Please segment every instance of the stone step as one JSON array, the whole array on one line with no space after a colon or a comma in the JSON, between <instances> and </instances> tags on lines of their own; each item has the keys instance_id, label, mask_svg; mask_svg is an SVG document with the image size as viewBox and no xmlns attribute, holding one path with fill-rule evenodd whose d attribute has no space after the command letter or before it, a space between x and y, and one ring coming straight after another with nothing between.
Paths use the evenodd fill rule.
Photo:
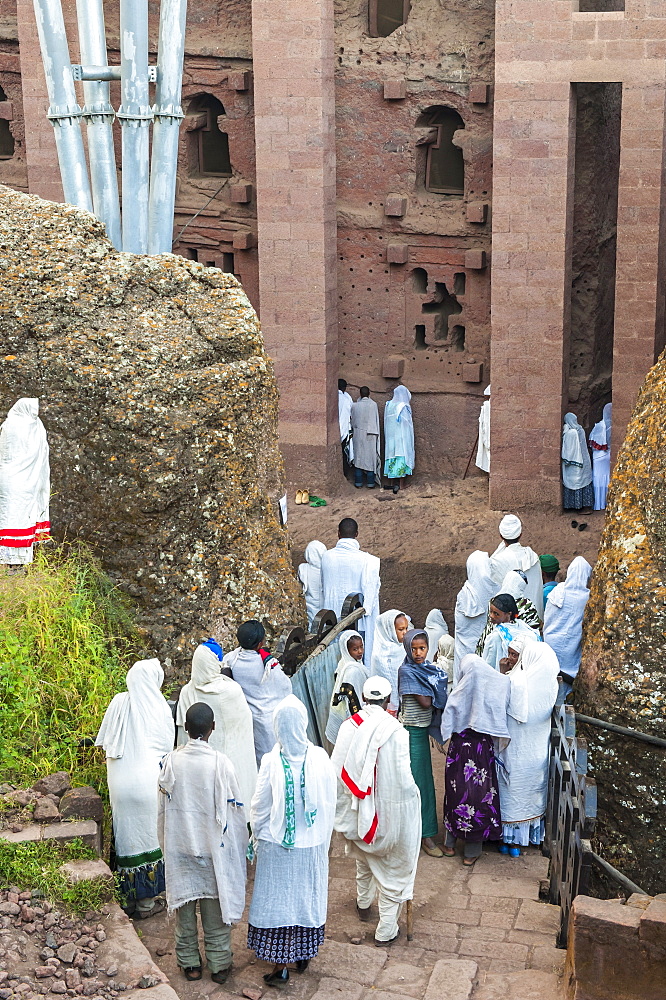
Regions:
<instances>
[{"instance_id":1,"label":"stone step","mask_svg":"<svg viewBox=\"0 0 666 1000\"><path fill-rule=\"evenodd\" d=\"M564 992L560 977L555 974L532 969L503 974L487 973L471 995L471 1000L564 1000Z\"/></svg>"}]
</instances>

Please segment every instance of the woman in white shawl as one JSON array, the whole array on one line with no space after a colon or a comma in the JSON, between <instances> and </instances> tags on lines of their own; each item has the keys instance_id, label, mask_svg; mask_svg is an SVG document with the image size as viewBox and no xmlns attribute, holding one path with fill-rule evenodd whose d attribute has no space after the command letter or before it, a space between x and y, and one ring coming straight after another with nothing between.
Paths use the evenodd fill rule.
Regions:
<instances>
[{"instance_id":1,"label":"woman in white shawl","mask_svg":"<svg viewBox=\"0 0 666 1000\"><path fill-rule=\"evenodd\" d=\"M425 631L429 641L428 658L433 663L437 653L439 640L443 635L447 635L449 631L447 623L440 609L435 608L428 613L425 623Z\"/></svg>"},{"instance_id":2,"label":"woman in white shawl","mask_svg":"<svg viewBox=\"0 0 666 1000\"><path fill-rule=\"evenodd\" d=\"M517 637L510 645L520 654L516 663L508 674L511 690L507 724L511 740L510 744L500 755L502 765L498 774L504 843L500 848L500 852L520 856L520 847L530 844L539 845L543 839L547 796L551 714L557 698L559 665L554 650L545 642L522 642Z\"/></svg>"},{"instance_id":3,"label":"woman in white shawl","mask_svg":"<svg viewBox=\"0 0 666 1000\"><path fill-rule=\"evenodd\" d=\"M393 391L392 399L386 402L384 414L385 451L384 474L392 483L393 493L399 493L400 479L413 474L415 463L414 432L411 404L411 394L405 385L398 385Z\"/></svg>"},{"instance_id":4,"label":"woman in white shawl","mask_svg":"<svg viewBox=\"0 0 666 1000\"><path fill-rule=\"evenodd\" d=\"M564 679L569 691L580 666L582 651L582 635L584 611L590 594L588 586L592 568L585 558L579 556L574 559L568 568L565 582L556 585L551 592L547 603L544 624L544 640L555 650Z\"/></svg>"},{"instance_id":5,"label":"woman in white shawl","mask_svg":"<svg viewBox=\"0 0 666 1000\"><path fill-rule=\"evenodd\" d=\"M23 565L33 562L33 546L35 542L47 540L50 534L49 508L50 490L49 449L45 429L39 417L39 400L35 398L21 398L11 408L0 429L0 564Z\"/></svg>"},{"instance_id":6,"label":"woman in white shawl","mask_svg":"<svg viewBox=\"0 0 666 1000\"><path fill-rule=\"evenodd\" d=\"M212 748L226 755L233 765L239 785L241 802L248 822L251 801L256 787L257 769L255 758L252 715L241 686L230 677L221 674L222 649L213 638L195 648L192 660L191 680L182 688L179 696L176 716L178 745L184 745L189 741L185 728L185 717L190 706L196 703L206 703L214 712L215 728L207 741Z\"/></svg>"},{"instance_id":7,"label":"woman in white shawl","mask_svg":"<svg viewBox=\"0 0 666 1000\"><path fill-rule=\"evenodd\" d=\"M522 638L526 641L542 642L541 635L518 618L518 607L514 598L509 594L499 594L492 598L490 604L490 618L494 627L485 640L481 656L493 669L500 670L500 660L507 656L509 644L514 639Z\"/></svg>"},{"instance_id":8,"label":"woman in white shawl","mask_svg":"<svg viewBox=\"0 0 666 1000\"><path fill-rule=\"evenodd\" d=\"M606 509L607 493L610 477L611 452L612 403L607 403L603 409L602 420L595 424L589 438L590 445L592 449L593 468L594 510Z\"/></svg>"},{"instance_id":9,"label":"woman in white shawl","mask_svg":"<svg viewBox=\"0 0 666 1000\"><path fill-rule=\"evenodd\" d=\"M453 682L456 683L459 677L459 669L463 656L475 652L478 641L482 634L487 620L489 601L496 591L496 586L493 582L491 571L489 553L477 549L469 555L466 566L467 579L457 596L454 615L455 633L454 666Z\"/></svg>"},{"instance_id":10,"label":"woman in white shawl","mask_svg":"<svg viewBox=\"0 0 666 1000\"><path fill-rule=\"evenodd\" d=\"M592 484L592 467L584 429L579 423L575 414L568 412L564 418L561 455L563 487L563 509L580 510L594 507L594 490Z\"/></svg>"},{"instance_id":11,"label":"woman in white shawl","mask_svg":"<svg viewBox=\"0 0 666 1000\"><path fill-rule=\"evenodd\" d=\"M298 566L298 576L303 588L309 627L312 627L313 619L322 608L321 564L323 555L327 550L325 544L317 540L313 540L306 547L304 555L305 561Z\"/></svg>"},{"instance_id":12,"label":"woman in white shawl","mask_svg":"<svg viewBox=\"0 0 666 1000\"><path fill-rule=\"evenodd\" d=\"M514 599L518 609L518 620L541 634L543 624L537 610L531 600L526 596L527 580L526 574L520 570L510 570L503 579L499 592L503 594L510 594ZM493 629L495 624L490 615L490 605L486 626L477 644L476 653L481 656L487 638Z\"/></svg>"},{"instance_id":13,"label":"woman in white shawl","mask_svg":"<svg viewBox=\"0 0 666 1000\"><path fill-rule=\"evenodd\" d=\"M361 710L363 706L362 699L363 686L369 675L367 668L363 664L364 645L362 637L357 631L349 630L342 633L338 641L340 656L335 673L328 720L325 735L333 746L336 742L340 726L347 718Z\"/></svg>"},{"instance_id":14,"label":"woman in white shawl","mask_svg":"<svg viewBox=\"0 0 666 1000\"><path fill-rule=\"evenodd\" d=\"M408 615L396 609L391 609L379 615L376 621L369 673L372 676L381 676L390 682L392 692L388 710L394 716L397 712L399 702L398 687L398 670L405 657L405 652L402 640L407 632L412 626L411 620Z\"/></svg>"},{"instance_id":15,"label":"woman in white shawl","mask_svg":"<svg viewBox=\"0 0 666 1000\"><path fill-rule=\"evenodd\" d=\"M443 852L446 857L454 857L456 840L464 841L464 866L472 866L481 854L483 841L501 841L502 830L495 758L496 749L505 748L508 742L507 713L510 695L510 684L507 678L493 669L475 654L468 654L461 660L459 680L449 697L442 716L441 729L442 742L450 740L446 760L444 821L447 833Z\"/></svg>"},{"instance_id":16,"label":"woman in white shawl","mask_svg":"<svg viewBox=\"0 0 666 1000\"><path fill-rule=\"evenodd\" d=\"M127 691L116 695L107 709L95 744L103 747L106 755L108 787L112 812L115 855L115 867L120 877L120 894L124 910L144 918L164 908L154 898L164 891L164 866L157 833L157 787L161 759L174 746L174 724L169 706L161 691L164 673L157 658L136 662L126 675Z\"/></svg>"},{"instance_id":17,"label":"woman in white shawl","mask_svg":"<svg viewBox=\"0 0 666 1000\"><path fill-rule=\"evenodd\" d=\"M251 825L257 845L257 868L248 919L248 947L256 952L258 958L274 963L274 970L263 977L269 986L282 986L289 981L288 963L296 963L297 972L303 972L323 942L327 907L328 879L328 852L335 816L337 787L334 768L325 751L309 742L306 735L308 718L305 706L291 694L275 710L273 719L277 745L263 758L251 810Z\"/></svg>"}]
</instances>

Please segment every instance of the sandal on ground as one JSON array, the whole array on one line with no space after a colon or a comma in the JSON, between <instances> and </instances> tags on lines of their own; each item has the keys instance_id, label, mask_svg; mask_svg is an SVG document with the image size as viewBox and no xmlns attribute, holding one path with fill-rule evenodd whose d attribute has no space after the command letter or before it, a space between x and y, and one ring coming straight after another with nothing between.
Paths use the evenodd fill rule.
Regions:
<instances>
[{"instance_id":1,"label":"sandal on ground","mask_svg":"<svg viewBox=\"0 0 666 1000\"><path fill-rule=\"evenodd\" d=\"M312 495L310 497L310 507L315 508L322 507L327 505L327 501L325 499Z\"/></svg>"},{"instance_id":2,"label":"sandal on ground","mask_svg":"<svg viewBox=\"0 0 666 1000\"><path fill-rule=\"evenodd\" d=\"M226 982L231 972L232 967L230 966L225 969L220 970L217 972L211 974L211 979L216 983L221 985Z\"/></svg>"},{"instance_id":3,"label":"sandal on ground","mask_svg":"<svg viewBox=\"0 0 666 1000\"><path fill-rule=\"evenodd\" d=\"M185 967L181 969L187 981L193 982L201 980L202 976L202 966L198 966L194 967Z\"/></svg>"},{"instance_id":4,"label":"sandal on ground","mask_svg":"<svg viewBox=\"0 0 666 1000\"><path fill-rule=\"evenodd\" d=\"M281 970L276 970L263 976L264 981L268 986L282 988L288 984L289 980L289 972L286 967Z\"/></svg>"},{"instance_id":5,"label":"sandal on ground","mask_svg":"<svg viewBox=\"0 0 666 1000\"><path fill-rule=\"evenodd\" d=\"M440 858L444 856L442 849L437 846L431 847L421 842L421 848L428 856L436 858Z\"/></svg>"},{"instance_id":6,"label":"sandal on ground","mask_svg":"<svg viewBox=\"0 0 666 1000\"><path fill-rule=\"evenodd\" d=\"M306 971L309 965L310 959L305 959L303 960L297 960L295 964L296 964L296 969L297 973L301 974Z\"/></svg>"},{"instance_id":7,"label":"sandal on ground","mask_svg":"<svg viewBox=\"0 0 666 1000\"><path fill-rule=\"evenodd\" d=\"M166 901L161 898L156 898L154 906L150 910L144 911L135 910L132 917L144 920L163 912L167 907Z\"/></svg>"},{"instance_id":8,"label":"sandal on ground","mask_svg":"<svg viewBox=\"0 0 666 1000\"><path fill-rule=\"evenodd\" d=\"M303 495L301 490L298 490L295 495L295 504L297 505L301 505L303 501L302 502L302 497Z\"/></svg>"},{"instance_id":9,"label":"sandal on ground","mask_svg":"<svg viewBox=\"0 0 666 1000\"><path fill-rule=\"evenodd\" d=\"M375 947L388 947L392 944L399 938L401 932L399 927L397 934L391 939L387 941L380 941L375 938Z\"/></svg>"},{"instance_id":10,"label":"sandal on ground","mask_svg":"<svg viewBox=\"0 0 666 1000\"><path fill-rule=\"evenodd\" d=\"M301 496L301 503L305 505L307 505L308 504L310 500L310 496L308 491L307 490L303 490Z\"/></svg>"},{"instance_id":11,"label":"sandal on ground","mask_svg":"<svg viewBox=\"0 0 666 1000\"><path fill-rule=\"evenodd\" d=\"M456 852L455 848L451 847L444 846L442 849L443 856L448 858L452 858L456 856Z\"/></svg>"},{"instance_id":12,"label":"sandal on ground","mask_svg":"<svg viewBox=\"0 0 666 1000\"><path fill-rule=\"evenodd\" d=\"M478 860L480 856L477 856L472 858L463 858L463 866L469 868L473 867Z\"/></svg>"}]
</instances>

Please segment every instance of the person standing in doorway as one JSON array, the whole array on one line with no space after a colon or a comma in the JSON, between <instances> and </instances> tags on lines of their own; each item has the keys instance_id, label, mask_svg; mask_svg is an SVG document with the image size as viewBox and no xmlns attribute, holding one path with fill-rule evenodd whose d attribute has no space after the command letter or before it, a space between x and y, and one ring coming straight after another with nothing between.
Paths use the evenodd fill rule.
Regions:
<instances>
[{"instance_id":1,"label":"person standing in doorway","mask_svg":"<svg viewBox=\"0 0 666 1000\"><path fill-rule=\"evenodd\" d=\"M338 541L335 548L328 550L322 558L321 567L323 607L332 610L340 619L343 605L347 595L361 592L366 613L358 622L358 630L364 640L366 662L370 662L376 620L379 614L380 568L379 558L361 550L358 540L358 524L353 518L343 518L338 525Z\"/></svg>"},{"instance_id":2,"label":"person standing in doorway","mask_svg":"<svg viewBox=\"0 0 666 1000\"><path fill-rule=\"evenodd\" d=\"M489 384L484 391L485 400L482 405L479 416L478 445L475 463L477 467L489 474L490 468L490 395L491 387Z\"/></svg>"},{"instance_id":3,"label":"person standing in doorway","mask_svg":"<svg viewBox=\"0 0 666 1000\"><path fill-rule=\"evenodd\" d=\"M606 508L607 493L610 477L611 453L610 454L611 440L612 404L608 403L603 409L602 419L595 424L590 435L589 442L592 449L593 468L594 510L601 510Z\"/></svg>"},{"instance_id":4,"label":"person standing in doorway","mask_svg":"<svg viewBox=\"0 0 666 1000\"><path fill-rule=\"evenodd\" d=\"M561 457L563 488L563 509L568 510L592 509L594 502L593 475L591 461L584 430L573 413L569 412L564 416Z\"/></svg>"},{"instance_id":5,"label":"person standing in doorway","mask_svg":"<svg viewBox=\"0 0 666 1000\"><path fill-rule=\"evenodd\" d=\"M353 400L351 396L347 391L347 383L345 379L340 378L338 381L338 408L340 435L343 460L343 473L346 477L353 462L353 445L351 419L351 412L353 404Z\"/></svg>"},{"instance_id":6,"label":"person standing in doorway","mask_svg":"<svg viewBox=\"0 0 666 1000\"><path fill-rule=\"evenodd\" d=\"M381 468L380 459L380 433L379 414L377 405L370 397L370 389L366 386L361 387L359 400L352 405L351 412L351 421L354 444L354 456L355 480L354 485L358 488L363 487L363 475L365 471L367 479L367 489L373 489L376 485L376 480L379 476Z\"/></svg>"},{"instance_id":7,"label":"person standing in doorway","mask_svg":"<svg viewBox=\"0 0 666 1000\"><path fill-rule=\"evenodd\" d=\"M410 391L403 385L399 385L394 389L392 399L385 404L384 419L385 444L384 467L384 474L390 481L394 495L398 493L402 479L413 474L415 462L414 433Z\"/></svg>"}]
</instances>

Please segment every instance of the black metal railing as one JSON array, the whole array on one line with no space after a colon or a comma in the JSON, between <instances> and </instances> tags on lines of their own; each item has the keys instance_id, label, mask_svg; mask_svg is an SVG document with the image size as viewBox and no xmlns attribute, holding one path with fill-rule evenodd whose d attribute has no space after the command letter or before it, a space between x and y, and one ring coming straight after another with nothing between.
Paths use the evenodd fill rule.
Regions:
<instances>
[{"instance_id":1,"label":"black metal railing","mask_svg":"<svg viewBox=\"0 0 666 1000\"><path fill-rule=\"evenodd\" d=\"M323 609L318 612L313 621L310 631L300 626L288 628L283 632L273 651L276 657L283 667L286 674L293 675L302 663L307 659L338 624L337 615L332 610ZM358 593L348 594L343 604L339 621L343 621L356 611L363 608L363 595Z\"/></svg>"}]
</instances>

